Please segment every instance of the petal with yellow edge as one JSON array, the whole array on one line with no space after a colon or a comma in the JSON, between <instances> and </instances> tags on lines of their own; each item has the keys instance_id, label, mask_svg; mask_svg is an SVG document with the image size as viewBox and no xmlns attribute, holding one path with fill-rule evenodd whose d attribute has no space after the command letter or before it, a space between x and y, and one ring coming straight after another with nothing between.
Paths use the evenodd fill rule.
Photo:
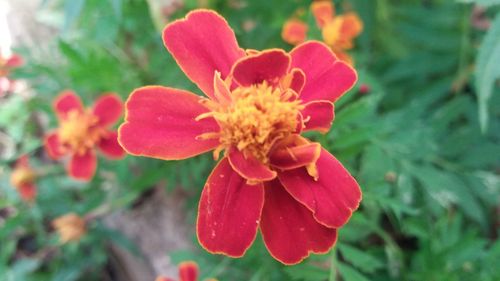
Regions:
<instances>
[{"instance_id":1,"label":"petal with yellow edge","mask_svg":"<svg viewBox=\"0 0 500 281\"><path fill-rule=\"evenodd\" d=\"M88 181L92 179L95 173L97 164L97 158L93 150L89 149L85 153L81 155L77 154L72 155L68 167L68 172L71 177L77 180Z\"/></svg>"},{"instance_id":2,"label":"petal with yellow edge","mask_svg":"<svg viewBox=\"0 0 500 281\"><path fill-rule=\"evenodd\" d=\"M184 19L177 20L167 25L163 32L163 40L166 47L172 55L186 75L209 97L213 99L213 79L215 71L220 71L223 80L229 75L231 68L235 61L244 56L245 52L239 47L234 33L224 18L212 11L204 10L199 10L188 13Z\"/></svg>"},{"instance_id":3,"label":"petal with yellow edge","mask_svg":"<svg viewBox=\"0 0 500 281\"><path fill-rule=\"evenodd\" d=\"M278 176L280 181L288 192L297 200L306 206L314 214L314 218L320 223L331 228L340 228L348 221L352 214L358 207L362 196L360 188L356 181L336 158L327 151L322 148L321 155L317 161L316 165L318 176L317 180L310 176L304 168L280 172Z\"/></svg>"},{"instance_id":4,"label":"petal with yellow edge","mask_svg":"<svg viewBox=\"0 0 500 281\"><path fill-rule=\"evenodd\" d=\"M44 141L44 146L46 151L50 158L56 160L60 158L65 155L65 152L59 140L59 137L57 131L54 131L45 136Z\"/></svg>"},{"instance_id":5,"label":"petal with yellow edge","mask_svg":"<svg viewBox=\"0 0 500 281\"><path fill-rule=\"evenodd\" d=\"M199 270L198 266L195 262L191 261L187 261L179 264L179 275L180 281L196 281L198 280Z\"/></svg>"},{"instance_id":6,"label":"petal with yellow edge","mask_svg":"<svg viewBox=\"0 0 500 281\"><path fill-rule=\"evenodd\" d=\"M332 102L328 101L321 101L312 101L304 105L306 106L301 110L301 112L305 125L304 131L308 131L315 130L320 132L325 133L329 131L331 126L334 119L334 106Z\"/></svg>"},{"instance_id":7,"label":"petal with yellow edge","mask_svg":"<svg viewBox=\"0 0 500 281\"><path fill-rule=\"evenodd\" d=\"M296 67L300 69L305 73L306 82L299 98L305 102L316 100L325 100L333 102L353 87L357 79L357 75L354 69L347 64L337 59L330 49L325 44L314 41L310 41L298 46L291 51L292 63L292 67Z\"/></svg>"},{"instance_id":8,"label":"petal with yellow edge","mask_svg":"<svg viewBox=\"0 0 500 281\"><path fill-rule=\"evenodd\" d=\"M276 172L271 170L268 166L262 163L251 154L246 155L241 151L234 147L230 147L228 153L228 158L230 163L232 167L237 173L248 181L248 183L255 183L264 181L268 181L273 179L277 176Z\"/></svg>"},{"instance_id":9,"label":"petal with yellow edge","mask_svg":"<svg viewBox=\"0 0 500 281\"><path fill-rule=\"evenodd\" d=\"M200 244L208 251L212 253L223 254L233 257L242 257L255 239L259 223L259 220L264 202L264 189L262 184L251 185L247 184L247 180L234 171L226 158L223 158L211 173L202 192L199 204L197 223L197 234Z\"/></svg>"},{"instance_id":10,"label":"petal with yellow edge","mask_svg":"<svg viewBox=\"0 0 500 281\"><path fill-rule=\"evenodd\" d=\"M258 53L254 55L251 55L241 59L237 62L235 64L232 71L233 77L239 85L248 87L248 86L260 84L266 80L270 85L277 85L281 77L286 75L290 66L290 55L279 49L270 49Z\"/></svg>"},{"instance_id":11,"label":"petal with yellow edge","mask_svg":"<svg viewBox=\"0 0 500 281\"><path fill-rule=\"evenodd\" d=\"M107 158L114 159L120 159L124 157L125 156L125 152L118 142L118 135L116 131L109 131L100 139L98 144L97 144L100 150Z\"/></svg>"},{"instance_id":12,"label":"petal with yellow edge","mask_svg":"<svg viewBox=\"0 0 500 281\"><path fill-rule=\"evenodd\" d=\"M121 99L118 95L114 94L106 94L99 97L94 104L92 111L94 115L98 117L98 125L106 127L111 126L119 120L123 113L123 103Z\"/></svg>"},{"instance_id":13,"label":"petal with yellow edge","mask_svg":"<svg viewBox=\"0 0 500 281\"><path fill-rule=\"evenodd\" d=\"M60 119L64 119L69 112L72 111L83 112L84 108L81 100L79 96L71 90L67 90L59 94L53 102L53 106L54 110Z\"/></svg>"},{"instance_id":14,"label":"petal with yellow edge","mask_svg":"<svg viewBox=\"0 0 500 281\"><path fill-rule=\"evenodd\" d=\"M275 150L270 154L270 165L280 170L288 170L295 169L309 165L314 165L320 155L321 147L320 143L312 143L297 135L295 135L278 144Z\"/></svg>"},{"instance_id":15,"label":"petal with yellow edge","mask_svg":"<svg viewBox=\"0 0 500 281\"><path fill-rule=\"evenodd\" d=\"M304 206L293 198L284 188L278 180L265 182L265 203L262 214L260 227L265 244L271 255L276 259L285 264L290 265L299 263L310 255L310 253L327 253L335 243L337 238L337 230L332 228L328 228L317 222L313 217L311 212Z\"/></svg>"},{"instance_id":16,"label":"petal with yellow edge","mask_svg":"<svg viewBox=\"0 0 500 281\"><path fill-rule=\"evenodd\" d=\"M145 156L167 160L175 160L189 158L213 149L219 145L218 139L208 139L199 137L206 133L216 133L220 130L218 124L211 116L200 120L195 119L200 115L209 111L205 106L200 103L201 97L187 91L157 86L137 88L130 96L126 103L126 111L125 122L119 129L119 143L130 155Z\"/></svg>"}]
</instances>

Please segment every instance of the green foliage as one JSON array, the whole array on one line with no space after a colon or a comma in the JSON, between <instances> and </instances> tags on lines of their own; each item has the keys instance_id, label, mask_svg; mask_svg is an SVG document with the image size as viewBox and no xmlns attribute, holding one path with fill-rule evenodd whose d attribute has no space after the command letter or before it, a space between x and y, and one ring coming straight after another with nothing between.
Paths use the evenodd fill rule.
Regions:
<instances>
[{"instance_id":1,"label":"green foliage","mask_svg":"<svg viewBox=\"0 0 500 281\"><path fill-rule=\"evenodd\" d=\"M206 253L201 247L169 254L175 262L191 259L199 263L203 277L215 277L221 280L273 281L278 280L446 280L500 280L500 243L498 239L498 213L500 193L500 112L497 80L500 76L500 15L496 17L486 34L473 28L470 22L472 6L457 2L472 2L490 7L491 14L497 13L496 0L450 1L343 0L335 2L339 13L353 8L364 20L364 31L352 51L359 77L358 85L335 104L336 116L331 131L325 135L307 134L311 139L319 141L341 161L357 179L363 189L363 199L360 209L340 231L337 244L330 254L313 256L299 265L283 266L270 257L260 236L242 259L232 259ZM157 84L200 92L185 76L163 46L159 30L155 28L147 0L67 0L63 1L46 1L44 8L64 13L59 35L46 49L20 48L28 63L14 74L16 78L28 81L35 94L30 100L14 95L0 101L0 129L12 145L12 153L0 159L0 209L15 208L14 214L0 219L0 280L99 280L108 259L106 243L111 240L134 253L138 250L126 237L106 228L99 222L92 224L89 234L79 243L60 247L49 221L68 212L87 214L105 208L111 210L130 208L136 200L153 187L166 186L167 193L182 187L190 196L186 209L190 215L187 223L193 224L196 205L205 181L215 163L209 154L183 161L171 162L129 156L119 163L100 159L97 175L89 184L77 183L67 178L62 167L44 157L41 147L43 132L57 125L51 106L52 99L63 89L74 89L89 106L102 92L115 91L125 100L133 89L144 85ZM240 7L234 1L208 0L209 7L220 12L234 29L242 48L259 49L278 47L291 50L280 38L282 23L297 10L308 11L309 1L281 1L253 0ZM32 155L32 165L45 173L37 182L39 194L36 204L30 205L22 202L8 181L14 159L25 153ZM308 22L312 39L321 39L310 12L300 14ZM189 10L197 7L198 1L190 0L173 17L181 17ZM370 91L364 95L358 91L362 84L369 86Z\"/></svg>"},{"instance_id":2,"label":"green foliage","mask_svg":"<svg viewBox=\"0 0 500 281\"><path fill-rule=\"evenodd\" d=\"M500 12L493 22L482 43L478 54L476 66L476 84L479 108L479 120L481 125L481 129L483 132L486 130L488 122L488 102L494 91L499 89L495 82L500 78L500 64L498 63L500 60Z\"/></svg>"}]
</instances>

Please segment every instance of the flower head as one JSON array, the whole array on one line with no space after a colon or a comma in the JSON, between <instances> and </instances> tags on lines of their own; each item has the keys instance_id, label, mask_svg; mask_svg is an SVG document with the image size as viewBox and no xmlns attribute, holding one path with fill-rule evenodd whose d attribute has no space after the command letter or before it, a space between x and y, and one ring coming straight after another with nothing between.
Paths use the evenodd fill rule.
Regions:
<instances>
[{"instance_id":1,"label":"flower head","mask_svg":"<svg viewBox=\"0 0 500 281\"><path fill-rule=\"evenodd\" d=\"M10 180L13 187L14 186L23 200L29 202L33 201L35 199L37 191L35 181L37 176L35 171L31 167L29 163L28 155L24 155L18 159L11 174Z\"/></svg>"},{"instance_id":2,"label":"flower head","mask_svg":"<svg viewBox=\"0 0 500 281\"><path fill-rule=\"evenodd\" d=\"M265 244L273 257L286 264L296 264L312 253L324 253L334 245L337 237L337 229L345 224L360 202L361 192L355 180L339 162L319 144L301 136L302 131L328 132L334 117L333 102L351 88L357 79L356 72L347 64L338 60L327 46L318 42L305 42L288 53L279 49L246 52L239 47L234 34L224 19L214 12L206 10L199 10L189 13L184 19L173 22L164 29L163 38L166 47L189 78L206 94L207 99L186 91L158 86L148 86L135 90L127 100L125 122L119 129L119 142L129 154L169 160L185 159L212 150L216 160L222 152L221 159L210 175L202 192L198 210L197 227L198 240L207 251L240 258L253 242L260 227Z\"/></svg>"},{"instance_id":3,"label":"flower head","mask_svg":"<svg viewBox=\"0 0 500 281\"><path fill-rule=\"evenodd\" d=\"M196 281L198 280L199 272L199 268L196 262L192 261L184 261L186 262L181 262L178 267L179 269L179 281ZM158 277L157 277L156 281L173 281L175 280L167 277L160 276ZM218 280L212 279L206 280L208 281L216 281Z\"/></svg>"},{"instance_id":4,"label":"flower head","mask_svg":"<svg viewBox=\"0 0 500 281\"><path fill-rule=\"evenodd\" d=\"M352 49L354 46L354 39L363 31L363 23L357 14L353 12L349 12L342 15L335 15L335 9L333 3L329 0L322 0L318 1L313 1L311 8L312 13L315 18L317 25L321 30L323 40L332 50L340 60L347 62L352 65L353 62L351 56L345 51ZM290 26L287 21L283 27L282 36L285 42L294 45L303 42L298 40L291 40L295 38L287 34L292 34L291 30L295 30L299 29L295 26L299 26L303 25L302 29L306 29L307 25L299 20L294 20L293 29ZM303 41L305 39L306 35L304 31Z\"/></svg>"},{"instance_id":5,"label":"flower head","mask_svg":"<svg viewBox=\"0 0 500 281\"><path fill-rule=\"evenodd\" d=\"M117 133L110 128L122 115L123 107L122 102L118 96L114 94L105 94L98 99L92 108L86 109L83 106L79 97L74 93L70 91L65 91L58 96L54 103L54 109L58 116L59 124L59 128L48 134L45 139L45 148L50 157L54 159L58 159L65 155L69 155L70 159L68 167L68 172L71 177L81 180L90 180L93 176L95 172L97 159L95 153L95 148L98 148L107 157L113 159L118 159L124 156L124 152L117 142Z\"/></svg>"},{"instance_id":6,"label":"flower head","mask_svg":"<svg viewBox=\"0 0 500 281\"><path fill-rule=\"evenodd\" d=\"M86 223L84 219L74 213L70 213L57 218L52 221L52 225L59 234L61 243L74 242L79 241L86 232Z\"/></svg>"}]
</instances>

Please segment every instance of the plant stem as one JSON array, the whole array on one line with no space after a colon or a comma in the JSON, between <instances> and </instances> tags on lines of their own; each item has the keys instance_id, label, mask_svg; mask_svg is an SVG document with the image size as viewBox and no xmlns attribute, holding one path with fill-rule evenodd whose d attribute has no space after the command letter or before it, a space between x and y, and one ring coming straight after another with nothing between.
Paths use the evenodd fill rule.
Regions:
<instances>
[{"instance_id":1,"label":"plant stem","mask_svg":"<svg viewBox=\"0 0 500 281\"><path fill-rule=\"evenodd\" d=\"M329 281L336 281L337 279L337 270L336 266L337 262L337 253L336 248L333 248L331 251L331 255L330 272Z\"/></svg>"}]
</instances>

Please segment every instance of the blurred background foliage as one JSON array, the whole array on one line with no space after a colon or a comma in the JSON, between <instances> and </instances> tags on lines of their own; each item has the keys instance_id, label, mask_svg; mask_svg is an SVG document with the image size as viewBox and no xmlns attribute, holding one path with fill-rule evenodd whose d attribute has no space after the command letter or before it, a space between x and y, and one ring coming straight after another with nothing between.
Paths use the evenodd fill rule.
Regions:
<instances>
[{"instance_id":1,"label":"blurred background foliage","mask_svg":"<svg viewBox=\"0 0 500 281\"><path fill-rule=\"evenodd\" d=\"M311 134L338 158L358 180L363 190L363 199L360 209L340 232L337 245L330 254L313 257L296 266L284 267L270 257L259 237L243 259L233 259L210 255L199 247L194 234L192 238L196 249L169 253L176 263L190 258L199 262L203 277L215 277L221 280L325 280L363 281L368 280L500 280L500 243L498 239L500 207L500 36L500 2L495 0L456 1L444 0L345 0L335 2L337 11L355 10L364 21L364 29L352 52L359 75L357 86L336 103L336 117L331 131L327 135ZM51 106L53 98L63 89L74 89L88 105L103 92L117 92L124 100L134 88L149 84L166 85L201 93L184 75L163 46L161 39L162 20L180 18L188 11L201 6L217 10L228 20L243 48L262 49L276 47L291 49L280 37L283 22L297 11L304 11L301 16L315 29L309 9L310 1L229 0L186 1L170 10L158 9L153 0L44 0L39 9L46 21L57 28L58 36L45 47L21 47L16 50L24 56L26 65L14 73L14 78L26 80L35 94L29 99L13 95L2 100L0 106L0 128L15 144L15 151L1 159L0 190L0 280L105 280L109 258L105 246L110 239L134 253L135 246L121 234L106 228L98 220L92 223L88 235L79 243L60 246L48 223L54 217L69 212L84 214L103 207L110 210L126 209L158 182L165 182L169 193L175 188L188 189L187 224L193 224L200 191L214 163L209 154L185 161L171 162L131 157L119 162L101 161L95 178L88 184L77 183L67 178L62 167L47 165L48 160L40 148L42 132L57 125ZM38 180L39 195L34 205L23 203L9 184L9 166L22 154L34 155L32 165L42 170L45 175ZM474 25L476 3L488 6L484 17L491 20L491 25L486 31Z\"/></svg>"}]
</instances>

